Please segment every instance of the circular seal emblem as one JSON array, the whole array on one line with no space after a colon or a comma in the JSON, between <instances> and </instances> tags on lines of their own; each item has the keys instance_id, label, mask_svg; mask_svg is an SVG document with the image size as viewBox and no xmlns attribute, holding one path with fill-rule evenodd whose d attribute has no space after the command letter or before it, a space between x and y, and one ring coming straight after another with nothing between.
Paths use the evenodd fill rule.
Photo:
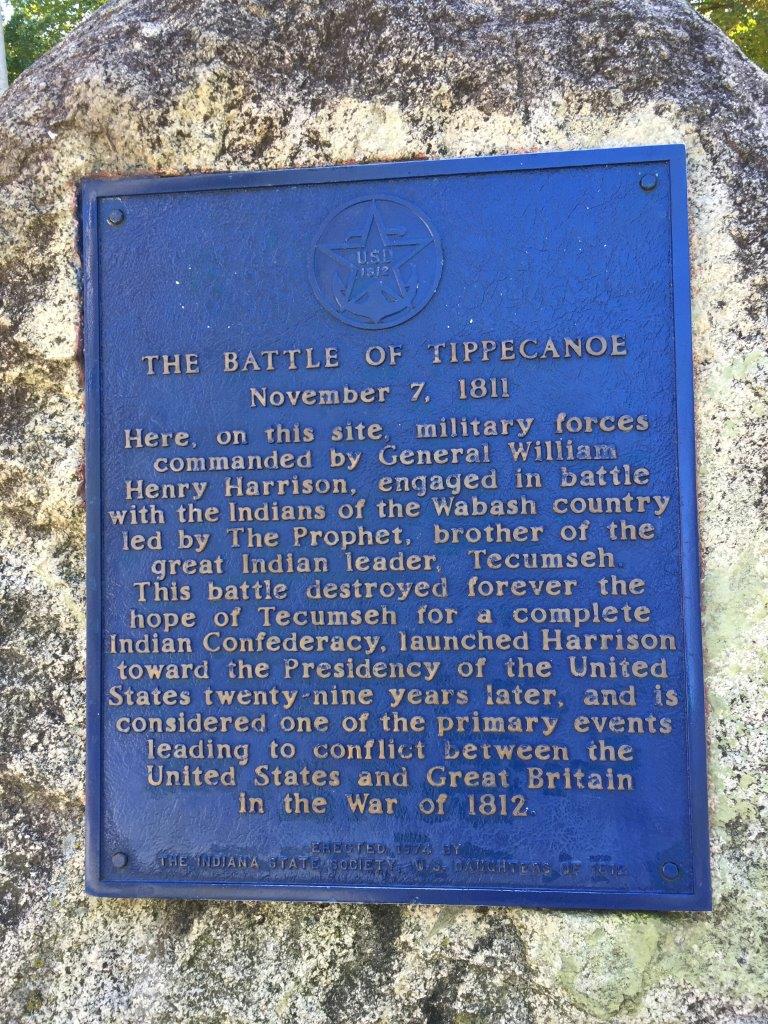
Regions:
<instances>
[{"instance_id":1,"label":"circular seal emblem","mask_svg":"<svg viewBox=\"0 0 768 1024\"><path fill-rule=\"evenodd\" d=\"M323 224L312 251L310 262L310 274L315 296L327 311L342 322L364 329L382 329L400 324L410 319L425 307L437 289L442 271L442 251L434 230L424 214L410 204L398 199L377 197L359 200L336 211Z\"/></svg>"}]
</instances>

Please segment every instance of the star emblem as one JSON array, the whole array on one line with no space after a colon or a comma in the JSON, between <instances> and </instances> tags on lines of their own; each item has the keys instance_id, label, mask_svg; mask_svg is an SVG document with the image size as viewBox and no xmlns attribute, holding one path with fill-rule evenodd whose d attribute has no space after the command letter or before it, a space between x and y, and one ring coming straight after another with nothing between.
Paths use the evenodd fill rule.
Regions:
<instances>
[{"instance_id":1,"label":"star emblem","mask_svg":"<svg viewBox=\"0 0 768 1024\"><path fill-rule=\"evenodd\" d=\"M332 261L335 267L331 285L335 302L340 312L358 317L371 324L376 324L411 307L417 300L420 285L412 262L421 252L434 244L434 239L421 223L407 225L404 217L399 224L390 216L388 223L377 200L370 200L365 206L359 225L337 242L318 245L318 250Z\"/></svg>"}]
</instances>

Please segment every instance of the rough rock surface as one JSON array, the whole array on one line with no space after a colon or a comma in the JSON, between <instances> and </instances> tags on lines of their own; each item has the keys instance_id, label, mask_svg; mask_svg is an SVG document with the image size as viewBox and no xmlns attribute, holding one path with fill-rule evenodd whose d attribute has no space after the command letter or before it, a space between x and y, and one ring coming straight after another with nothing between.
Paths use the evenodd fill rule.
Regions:
<instances>
[{"instance_id":1,"label":"rough rock surface","mask_svg":"<svg viewBox=\"0 0 768 1024\"><path fill-rule=\"evenodd\" d=\"M0 103L0 690L0 824L5 852L0 867L0 1020L11 1022L178 1024L583 1024L600 1021L670 1024L756 1024L768 1021L768 879L766 785L768 503L765 324L768 247L768 79L682 0L240 0L119 0L109 4L19 79ZM83 896L84 600L81 385L75 183L84 175L231 169L682 141L688 146L707 686L715 909L712 915L591 914L504 910L106 901Z\"/></svg>"}]
</instances>

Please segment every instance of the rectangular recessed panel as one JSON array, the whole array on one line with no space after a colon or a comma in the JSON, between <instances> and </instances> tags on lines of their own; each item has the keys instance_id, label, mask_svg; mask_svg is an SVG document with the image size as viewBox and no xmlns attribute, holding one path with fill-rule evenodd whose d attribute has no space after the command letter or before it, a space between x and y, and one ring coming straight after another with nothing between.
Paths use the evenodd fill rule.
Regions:
<instances>
[{"instance_id":1,"label":"rectangular recessed panel","mask_svg":"<svg viewBox=\"0 0 768 1024\"><path fill-rule=\"evenodd\" d=\"M96 895L501 904L608 908L707 909L709 893L695 499L691 348L684 149L665 147L167 178L86 181L82 188L88 441L88 891Z\"/></svg>"}]
</instances>

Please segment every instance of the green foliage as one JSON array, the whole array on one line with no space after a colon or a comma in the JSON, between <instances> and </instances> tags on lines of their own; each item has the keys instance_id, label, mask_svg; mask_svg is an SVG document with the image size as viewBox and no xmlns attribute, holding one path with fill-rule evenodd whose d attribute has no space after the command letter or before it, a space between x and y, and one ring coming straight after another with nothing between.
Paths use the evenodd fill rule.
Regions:
<instances>
[{"instance_id":1,"label":"green foliage","mask_svg":"<svg viewBox=\"0 0 768 1024\"><path fill-rule=\"evenodd\" d=\"M691 0L694 8L714 23L744 50L747 56L762 68L768 71L768 0Z\"/></svg>"},{"instance_id":2,"label":"green foliage","mask_svg":"<svg viewBox=\"0 0 768 1024\"><path fill-rule=\"evenodd\" d=\"M13 13L5 29L5 34L9 79L13 80L36 59L52 47L88 13L103 4L105 0L12 0Z\"/></svg>"}]
</instances>

